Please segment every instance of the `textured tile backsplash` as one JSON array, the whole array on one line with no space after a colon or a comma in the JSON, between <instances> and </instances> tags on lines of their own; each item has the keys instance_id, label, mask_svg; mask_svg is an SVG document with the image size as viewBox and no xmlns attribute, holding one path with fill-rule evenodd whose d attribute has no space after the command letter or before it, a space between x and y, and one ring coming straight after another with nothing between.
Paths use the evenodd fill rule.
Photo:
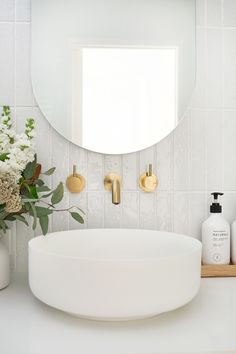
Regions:
<instances>
[{"instance_id":1,"label":"textured tile backsplash","mask_svg":"<svg viewBox=\"0 0 236 354\"><path fill-rule=\"evenodd\" d=\"M0 0L0 106L7 104L11 105L18 129L22 127L25 117L34 116L37 122L37 151L45 169L53 165L57 167L57 174L48 182L54 185L60 180L64 181L72 169L72 165L76 163L79 172L85 176L87 183L86 190L79 195L66 194L63 206L78 204L86 213L86 221L84 227L116 227L143 228L176 231L200 238L200 229L202 221L206 218L210 200L209 195L212 190L221 190L225 191L224 208L226 217L231 221L236 217L236 67L236 0L197 0L197 69L196 86L190 106L184 118L174 132L158 144L140 152L121 156L103 155L84 150L68 142L53 130L42 115L33 97L30 79L30 0ZM27 241L35 235L23 225L17 223L12 230L12 237L8 241L12 258L12 268L24 272L27 268ZM111 195L103 189L103 179L105 174L110 171L115 171L122 175L123 181L121 206L111 205ZM159 179L159 187L155 193L146 194L138 189L138 176L145 171L149 162L152 162ZM58 214L51 219L50 229L54 231L82 227L66 215ZM39 230L34 234L39 234Z\"/></svg>"}]
</instances>

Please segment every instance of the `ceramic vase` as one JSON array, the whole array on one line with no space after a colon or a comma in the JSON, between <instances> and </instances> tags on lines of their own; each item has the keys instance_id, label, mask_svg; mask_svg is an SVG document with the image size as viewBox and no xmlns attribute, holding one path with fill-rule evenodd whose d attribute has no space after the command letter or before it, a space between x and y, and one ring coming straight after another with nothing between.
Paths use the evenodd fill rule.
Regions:
<instances>
[{"instance_id":1,"label":"ceramic vase","mask_svg":"<svg viewBox=\"0 0 236 354\"><path fill-rule=\"evenodd\" d=\"M3 289L9 285L10 279L10 263L9 254L7 248L4 243L3 240L2 234L0 232L0 290Z\"/></svg>"}]
</instances>

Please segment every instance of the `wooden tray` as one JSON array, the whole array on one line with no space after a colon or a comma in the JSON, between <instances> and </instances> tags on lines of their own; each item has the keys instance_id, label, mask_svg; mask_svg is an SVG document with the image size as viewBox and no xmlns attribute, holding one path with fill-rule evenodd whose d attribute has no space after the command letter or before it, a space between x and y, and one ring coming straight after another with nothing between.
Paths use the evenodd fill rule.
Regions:
<instances>
[{"instance_id":1,"label":"wooden tray","mask_svg":"<svg viewBox=\"0 0 236 354\"><path fill-rule=\"evenodd\" d=\"M229 265L202 265L201 270L201 276L202 278L211 277L236 277L236 265L231 264Z\"/></svg>"}]
</instances>

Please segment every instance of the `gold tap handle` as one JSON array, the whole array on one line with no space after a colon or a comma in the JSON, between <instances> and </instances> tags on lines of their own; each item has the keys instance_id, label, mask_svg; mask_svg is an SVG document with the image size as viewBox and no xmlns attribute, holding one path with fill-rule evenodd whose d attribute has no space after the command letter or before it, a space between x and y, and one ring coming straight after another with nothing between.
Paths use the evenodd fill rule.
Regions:
<instances>
[{"instance_id":1,"label":"gold tap handle","mask_svg":"<svg viewBox=\"0 0 236 354\"><path fill-rule=\"evenodd\" d=\"M84 188L86 183L84 177L76 172L76 166L74 163L73 167L73 171L71 175L67 177L66 181L66 185L68 190L73 193L80 193Z\"/></svg>"},{"instance_id":2,"label":"gold tap handle","mask_svg":"<svg viewBox=\"0 0 236 354\"><path fill-rule=\"evenodd\" d=\"M154 173L153 172L153 167L152 163L148 163L148 168L145 173L141 175L139 181L139 185L142 190L146 192L153 192L156 188L158 184L158 180Z\"/></svg>"},{"instance_id":3,"label":"gold tap handle","mask_svg":"<svg viewBox=\"0 0 236 354\"><path fill-rule=\"evenodd\" d=\"M152 176L153 170L151 162L149 165L149 169L148 176Z\"/></svg>"},{"instance_id":4,"label":"gold tap handle","mask_svg":"<svg viewBox=\"0 0 236 354\"><path fill-rule=\"evenodd\" d=\"M73 165L73 177L75 177L76 173L76 165Z\"/></svg>"}]
</instances>

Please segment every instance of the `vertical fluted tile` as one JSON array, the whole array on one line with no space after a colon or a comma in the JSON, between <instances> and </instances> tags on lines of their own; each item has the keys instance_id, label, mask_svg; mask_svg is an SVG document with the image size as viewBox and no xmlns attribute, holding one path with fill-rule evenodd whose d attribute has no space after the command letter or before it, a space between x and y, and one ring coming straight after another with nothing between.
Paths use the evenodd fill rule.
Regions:
<instances>
[{"instance_id":1,"label":"vertical fluted tile","mask_svg":"<svg viewBox=\"0 0 236 354\"><path fill-rule=\"evenodd\" d=\"M207 59L206 50L206 30L202 28L197 28L196 31L196 81L195 88L193 92L192 101L191 105L195 108L205 108L206 106L206 75L207 77L206 66Z\"/></svg>"},{"instance_id":2,"label":"vertical fluted tile","mask_svg":"<svg viewBox=\"0 0 236 354\"><path fill-rule=\"evenodd\" d=\"M129 191L127 192L123 192L122 195L122 227L127 228L138 228L139 226L139 193L137 192Z\"/></svg>"},{"instance_id":3,"label":"vertical fluted tile","mask_svg":"<svg viewBox=\"0 0 236 354\"><path fill-rule=\"evenodd\" d=\"M185 191L189 189L189 118L190 120L189 113L185 118L184 117L176 128L174 132L174 190L181 190Z\"/></svg>"},{"instance_id":4,"label":"vertical fluted tile","mask_svg":"<svg viewBox=\"0 0 236 354\"><path fill-rule=\"evenodd\" d=\"M112 172L119 174L121 177L122 175L122 160L121 155L105 155L104 158L104 176L109 173Z\"/></svg>"},{"instance_id":5,"label":"vertical fluted tile","mask_svg":"<svg viewBox=\"0 0 236 354\"><path fill-rule=\"evenodd\" d=\"M15 13L14 9L15 1L13 0L0 0L0 21L13 21L14 19Z\"/></svg>"},{"instance_id":6,"label":"vertical fluted tile","mask_svg":"<svg viewBox=\"0 0 236 354\"><path fill-rule=\"evenodd\" d=\"M224 13L223 20L224 26L233 27L235 27L236 25L236 4L235 0L223 0L224 9Z\"/></svg>"},{"instance_id":7,"label":"vertical fluted tile","mask_svg":"<svg viewBox=\"0 0 236 354\"><path fill-rule=\"evenodd\" d=\"M206 112L206 166L207 180L206 182L207 186L207 190L221 190L223 186L223 133L222 114L222 110L210 110Z\"/></svg>"},{"instance_id":8,"label":"vertical fluted tile","mask_svg":"<svg viewBox=\"0 0 236 354\"><path fill-rule=\"evenodd\" d=\"M77 172L82 175L85 179L87 179L87 152L86 150L75 145L71 143L69 145L69 170L71 174L73 171L73 165L76 165ZM86 185L87 185L87 181L86 180Z\"/></svg>"},{"instance_id":9,"label":"vertical fluted tile","mask_svg":"<svg viewBox=\"0 0 236 354\"><path fill-rule=\"evenodd\" d=\"M173 222L172 217L173 219L172 210L172 193L168 192L160 191L156 193L156 226L157 230L168 231L173 231Z\"/></svg>"},{"instance_id":10,"label":"vertical fluted tile","mask_svg":"<svg viewBox=\"0 0 236 354\"><path fill-rule=\"evenodd\" d=\"M159 143L156 146L156 171L154 171L156 174L158 178L159 183L158 186L158 190L170 190L172 186L173 178L173 133L171 133L164 139Z\"/></svg>"},{"instance_id":11,"label":"vertical fluted tile","mask_svg":"<svg viewBox=\"0 0 236 354\"><path fill-rule=\"evenodd\" d=\"M229 223L232 223L235 219L236 221L236 193L235 191L233 192L226 192L221 201L221 203L223 206L222 211L224 216Z\"/></svg>"},{"instance_id":12,"label":"vertical fluted tile","mask_svg":"<svg viewBox=\"0 0 236 354\"><path fill-rule=\"evenodd\" d=\"M14 82L14 53L15 55L14 46L14 23L0 23L0 70L0 106L7 105L13 106L14 102L15 83Z\"/></svg>"},{"instance_id":13,"label":"vertical fluted tile","mask_svg":"<svg viewBox=\"0 0 236 354\"><path fill-rule=\"evenodd\" d=\"M21 106L28 106L32 105L33 101L33 97L31 81L30 70L30 23L18 23L16 25L15 45L15 74L16 72L15 81L15 95L16 105Z\"/></svg>"},{"instance_id":14,"label":"vertical fluted tile","mask_svg":"<svg viewBox=\"0 0 236 354\"><path fill-rule=\"evenodd\" d=\"M15 7L16 13L15 15L16 21L22 21L26 22L30 21L30 9L31 1L29 0L15 0ZM10 0L6 0L8 1Z\"/></svg>"},{"instance_id":15,"label":"vertical fluted tile","mask_svg":"<svg viewBox=\"0 0 236 354\"><path fill-rule=\"evenodd\" d=\"M189 197L188 193L184 192L175 192L174 195L174 226L174 232L175 232L188 235L189 233Z\"/></svg>"},{"instance_id":16,"label":"vertical fluted tile","mask_svg":"<svg viewBox=\"0 0 236 354\"><path fill-rule=\"evenodd\" d=\"M224 29L224 63L223 67L224 77L224 88L223 86L224 94L224 107L228 109L236 109L236 68L235 64L236 60L236 29Z\"/></svg>"},{"instance_id":17,"label":"vertical fluted tile","mask_svg":"<svg viewBox=\"0 0 236 354\"><path fill-rule=\"evenodd\" d=\"M52 146L52 166L56 166L56 172L53 174L52 179L52 185L55 187L59 182L63 182L64 183L69 174L69 142L67 141L60 135L54 130L53 130L52 134L52 138L51 142Z\"/></svg>"},{"instance_id":18,"label":"vertical fluted tile","mask_svg":"<svg viewBox=\"0 0 236 354\"><path fill-rule=\"evenodd\" d=\"M201 193L197 192L198 193L190 193L189 198L189 235L198 239L201 240L201 226L204 220L206 219L207 215L207 211L206 198L205 193Z\"/></svg>"},{"instance_id":19,"label":"vertical fluted tile","mask_svg":"<svg viewBox=\"0 0 236 354\"><path fill-rule=\"evenodd\" d=\"M222 12L221 14L222 6L222 0L206 0L207 10L206 8L207 16L207 26L211 26L215 27L223 25L222 24Z\"/></svg>"},{"instance_id":20,"label":"vertical fluted tile","mask_svg":"<svg viewBox=\"0 0 236 354\"><path fill-rule=\"evenodd\" d=\"M70 217L67 211L64 210L69 208L69 194L65 192L63 200L55 206L58 211L54 211L51 217L52 217L52 227L54 232L59 231L68 230L69 228L69 217Z\"/></svg>"},{"instance_id":21,"label":"vertical fluted tile","mask_svg":"<svg viewBox=\"0 0 236 354\"><path fill-rule=\"evenodd\" d=\"M140 174L142 174L148 170L148 166L150 162L153 166L154 171L156 169L155 150L156 147L155 146L151 146L151 147L144 150L140 151L139 155L140 161L139 167L140 171Z\"/></svg>"},{"instance_id":22,"label":"vertical fluted tile","mask_svg":"<svg viewBox=\"0 0 236 354\"><path fill-rule=\"evenodd\" d=\"M137 165L138 167L137 158L137 153L134 153L130 154L122 155L123 178L122 183L122 189L125 190L137 190L138 188L138 170Z\"/></svg>"},{"instance_id":23,"label":"vertical fluted tile","mask_svg":"<svg viewBox=\"0 0 236 354\"><path fill-rule=\"evenodd\" d=\"M104 193L102 192L89 192L88 195L88 207L87 222L88 228L100 228L104 227Z\"/></svg>"},{"instance_id":24,"label":"vertical fluted tile","mask_svg":"<svg viewBox=\"0 0 236 354\"><path fill-rule=\"evenodd\" d=\"M205 26L206 18L206 5L205 1L207 0L196 0L196 25L199 26Z\"/></svg>"},{"instance_id":25,"label":"vertical fluted tile","mask_svg":"<svg viewBox=\"0 0 236 354\"><path fill-rule=\"evenodd\" d=\"M232 191L236 190L236 163L235 159L236 153L236 110L234 111L225 111L223 117L223 139L224 143L223 148L223 183L224 181L223 189Z\"/></svg>"},{"instance_id":26,"label":"vertical fluted tile","mask_svg":"<svg viewBox=\"0 0 236 354\"><path fill-rule=\"evenodd\" d=\"M34 112L32 107L16 107L14 114L15 127L18 133L20 133L24 132L25 128L25 123L27 118L34 117L34 118L36 122L36 117L35 112ZM38 127L35 128L38 130Z\"/></svg>"},{"instance_id":27,"label":"vertical fluted tile","mask_svg":"<svg viewBox=\"0 0 236 354\"><path fill-rule=\"evenodd\" d=\"M156 203L155 198L156 200L156 194L154 193L150 193L140 192L140 228L145 229L155 229L156 227Z\"/></svg>"},{"instance_id":28,"label":"vertical fluted tile","mask_svg":"<svg viewBox=\"0 0 236 354\"><path fill-rule=\"evenodd\" d=\"M84 191L82 191L82 192L78 194L76 193L69 193L68 191L69 197L69 206L72 207L76 207L71 210L79 213L83 218L84 220L84 224L80 224L69 215L69 229L82 229L87 227L87 218L88 214L87 205L87 193ZM78 208L82 209L83 213L79 210L76 209Z\"/></svg>"},{"instance_id":29,"label":"vertical fluted tile","mask_svg":"<svg viewBox=\"0 0 236 354\"><path fill-rule=\"evenodd\" d=\"M190 117L190 156L189 160L190 184L190 190L197 191L204 190L206 185L206 172L205 168L206 164L206 151L205 131L206 111L202 110L191 110Z\"/></svg>"},{"instance_id":30,"label":"vertical fluted tile","mask_svg":"<svg viewBox=\"0 0 236 354\"><path fill-rule=\"evenodd\" d=\"M46 171L52 167L56 166L55 176L58 172L58 168L61 164L57 162L52 160L52 129L48 122L42 114L39 108L35 107L33 110L33 118L35 119L36 127L36 146L37 158L38 162L42 165L42 172ZM52 177L44 175L43 178L45 182L50 188L52 185ZM18 123L18 117L17 119L17 125Z\"/></svg>"},{"instance_id":31,"label":"vertical fluted tile","mask_svg":"<svg viewBox=\"0 0 236 354\"><path fill-rule=\"evenodd\" d=\"M33 108L33 118L35 119L36 127L36 149L38 158L41 163L42 163L44 172L45 171L52 167L52 147L53 149L52 142L52 129L50 125L39 109L40 108Z\"/></svg>"},{"instance_id":32,"label":"vertical fluted tile","mask_svg":"<svg viewBox=\"0 0 236 354\"><path fill-rule=\"evenodd\" d=\"M104 177L104 170L103 165L104 161L104 157L102 154L98 154L90 151L88 151L87 161L88 165L87 170L87 187L89 191L96 190L102 190L104 187L103 183Z\"/></svg>"},{"instance_id":33,"label":"vertical fluted tile","mask_svg":"<svg viewBox=\"0 0 236 354\"><path fill-rule=\"evenodd\" d=\"M112 197L111 192L107 191L104 196L104 224L105 228L120 228L121 224L121 219L122 213L121 215L122 210L121 208L121 204L117 205L112 204ZM122 203L123 205L123 200Z\"/></svg>"},{"instance_id":34,"label":"vertical fluted tile","mask_svg":"<svg viewBox=\"0 0 236 354\"><path fill-rule=\"evenodd\" d=\"M207 99L207 104L208 108L215 108L222 107L223 92L222 87L223 79L222 75L223 75L222 67L223 61L223 39L222 30L219 28L215 29L207 29L207 56L206 77Z\"/></svg>"}]
</instances>

